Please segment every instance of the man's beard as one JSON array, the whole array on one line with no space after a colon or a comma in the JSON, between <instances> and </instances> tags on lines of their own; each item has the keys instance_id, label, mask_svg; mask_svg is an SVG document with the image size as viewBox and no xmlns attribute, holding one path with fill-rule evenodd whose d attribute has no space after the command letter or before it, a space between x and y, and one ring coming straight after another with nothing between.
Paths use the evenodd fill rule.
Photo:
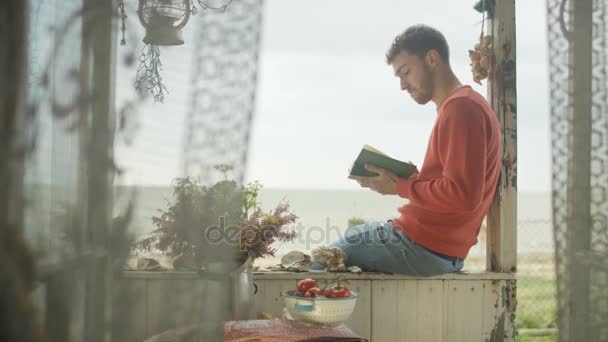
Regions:
<instances>
[{"instance_id":1,"label":"man's beard","mask_svg":"<svg viewBox=\"0 0 608 342\"><path fill-rule=\"evenodd\" d=\"M424 76L425 81L419 89L421 91L417 91L414 93L418 96L411 96L417 103L422 105L426 104L431 101L433 96L434 82L433 74L425 65Z\"/></svg>"}]
</instances>

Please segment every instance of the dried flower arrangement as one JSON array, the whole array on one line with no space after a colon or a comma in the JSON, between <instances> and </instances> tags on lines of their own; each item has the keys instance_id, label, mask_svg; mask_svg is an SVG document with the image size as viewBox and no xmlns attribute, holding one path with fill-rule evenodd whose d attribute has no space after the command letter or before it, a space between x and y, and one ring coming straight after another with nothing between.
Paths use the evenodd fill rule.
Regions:
<instances>
[{"instance_id":1,"label":"dried flower arrangement","mask_svg":"<svg viewBox=\"0 0 608 342\"><path fill-rule=\"evenodd\" d=\"M275 240L284 241L292 241L296 236L296 232L283 230L288 225L294 223L297 217L293 213L289 212L289 203L280 203L274 210L268 213L263 212L261 208L256 208L252 214L245 218L241 226L241 247L244 252L251 253L254 257L273 256L277 250L270 246Z\"/></svg>"},{"instance_id":2,"label":"dried flower arrangement","mask_svg":"<svg viewBox=\"0 0 608 342\"><path fill-rule=\"evenodd\" d=\"M479 42L475 45L473 50L469 50L469 57L471 61L471 69L474 82L482 85L481 81L485 79L489 76L490 70L493 63L493 36L484 34L484 28L486 19L485 15L488 14L488 18L492 18L494 14L494 1L480 0L475 6L476 10L482 13L481 32L479 38Z\"/></svg>"},{"instance_id":3,"label":"dried flower arrangement","mask_svg":"<svg viewBox=\"0 0 608 342\"><path fill-rule=\"evenodd\" d=\"M488 77L491 64L491 60L493 56L492 43L492 36L485 36L481 35L478 43L475 45L474 50L469 50L469 55L471 62L471 68L474 82L475 82L481 85L481 81Z\"/></svg>"},{"instance_id":4,"label":"dried flower arrangement","mask_svg":"<svg viewBox=\"0 0 608 342\"><path fill-rule=\"evenodd\" d=\"M295 238L296 232L287 230L289 225L295 223L297 216L290 212L288 203L282 202L273 210L265 213L258 205L257 199L261 185L257 182L242 186L235 181L225 179L209 187L198 184L188 178L176 178L173 183L175 203L168 203L167 209L159 210L160 215L152 218L156 228L149 236L135 244L135 250L149 252L155 249L169 256L190 258L197 269L212 261L225 260L227 256L241 263L249 258L253 259L266 256L273 256L276 251L271 245L276 241L289 241Z\"/></svg>"}]
</instances>

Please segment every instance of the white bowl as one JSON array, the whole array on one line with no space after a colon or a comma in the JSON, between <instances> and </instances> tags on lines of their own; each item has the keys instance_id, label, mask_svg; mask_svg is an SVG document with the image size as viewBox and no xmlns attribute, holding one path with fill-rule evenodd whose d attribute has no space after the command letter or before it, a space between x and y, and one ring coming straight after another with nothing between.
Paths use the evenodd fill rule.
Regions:
<instances>
[{"instance_id":1,"label":"white bowl","mask_svg":"<svg viewBox=\"0 0 608 342\"><path fill-rule=\"evenodd\" d=\"M356 292L351 291L349 297L343 298L328 298L324 297L308 298L299 296L296 291L286 291L282 293L287 310L294 320L312 323L331 325L336 325L348 320L354 310L356 302L358 296Z\"/></svg>"}]
</instances>

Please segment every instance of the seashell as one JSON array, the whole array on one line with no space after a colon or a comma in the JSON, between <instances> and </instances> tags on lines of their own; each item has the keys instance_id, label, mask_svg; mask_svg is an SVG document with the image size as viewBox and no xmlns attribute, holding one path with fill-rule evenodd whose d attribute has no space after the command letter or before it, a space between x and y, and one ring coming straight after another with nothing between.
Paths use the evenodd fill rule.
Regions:
<instances>
[{"instance_id":1,"label":"seashell","mask_svg":"<svg viewBox=\"0 0 608 342\"><path fill-rule=\"evenodd\" d=\"M150 258L139 258L137 261L136 265L136 269L138 270L147 271L163 271L165 270L156 259Z\"/></svg>"},{"instance_id":2,"label":"seashell","mask_svg":"<svg viewBox=\"0 0 608 342\"><path fill-rule=\"evenodd\" d=\"M309 271L312 265L311 257L303 252L297 251L291 251L283 256L281 259L281 267L285 270L293 272L302 272Z\"/></svg>"},{"instance_id":3,"label":"seashell","mask_svg":"<svg viewBox=\"0 0 608 342\"><path fill-rule=\"evenodd\" d=\"M326 267L327 271L333 272L346 271L345 262L347 258L346 253L337 247L320 247L312 250L312 255L314 260L321 265Z\"/></svg>"},{"instance_id":4,"label":"seashell","mask_svg":"<svg viewBox=\"0 0 608 342\"><path fill-rule=\"evenodd\" d=\"M182 254L174 259L173 262L173 268L176 270L193 270L197 269L196 263L194 258L195 257L190 254Z\"/></svg>"},{"instance_id":5,"label":"seashell","mask_svg":"<svg viewBox=\"0 0 608 342\"><path fill-rule=\"evenodd\" d=\"M350 266L352 267L348 267L348 271L350 271L352 273L358 273L356 274L362 273L362 269L358 266Z\"/></svg>"}]
</instances>

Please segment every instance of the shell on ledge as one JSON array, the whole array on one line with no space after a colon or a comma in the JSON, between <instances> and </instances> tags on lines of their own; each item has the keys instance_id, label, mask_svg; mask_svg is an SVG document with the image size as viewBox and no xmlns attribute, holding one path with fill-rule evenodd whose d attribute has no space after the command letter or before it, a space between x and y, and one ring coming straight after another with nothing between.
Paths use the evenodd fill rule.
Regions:
<instances>
[{"instance_id":1,"label":"shell on ledge","mask_svg":"<svg viewBox=\"0 0 608 342\"><path fill-rule=\"evenodd\" d=\"M303 252L297 251L291 251L284 255L281 259L281 267L285 270L293 272L306 272L310 270L312 265L311 257Z\"/></svg>"},{"instance_id":2,"label":"shell on ledge","mask_svg":"<svg viewBox=\"0 0 608 342\"><path fill-rule=\"evenodd\" d=\"M334 272L342 272L347 270L345 264L347 257L346 253L337 247L319 247L312 251L313 260L321 265L326 267L327 271Z\"/></svg>"}]
</instances>

